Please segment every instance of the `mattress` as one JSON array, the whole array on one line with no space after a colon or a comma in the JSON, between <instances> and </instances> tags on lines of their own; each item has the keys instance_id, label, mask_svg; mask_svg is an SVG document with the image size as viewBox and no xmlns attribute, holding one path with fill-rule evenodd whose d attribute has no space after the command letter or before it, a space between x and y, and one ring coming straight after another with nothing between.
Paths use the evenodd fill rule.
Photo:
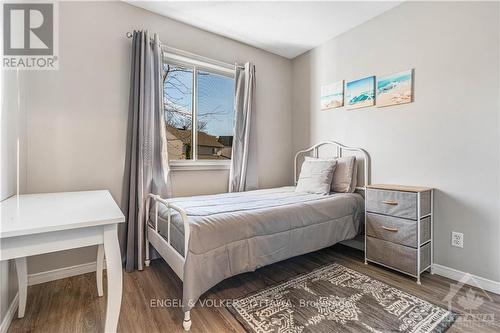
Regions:
<instances>
[{"instance_id":1,"label":"mattress","mask_svg":"<svg viewBox=\"0 0 500 333\"><path fill-rule=\"evenodd\" d=\"M296 193L293 186L232 193L173 198L168 201L185 210L192 223L206 223L217 229L224 229L227 224L232 226L232 220L241 221L240 216L246 213L268 214L273 209L279 211L278 207L290 205L302 205L304 209L297 209L304 219L308 219L308 210L316 208L329 216L337 216L334 212L329 213L328 209L335 209L338 204L354 208L355 218L353 222L356 233L359 233L363 219L364 203L363 197L355 193L332 193L328 195L324 195L305 193ZM184 257L184 226L180 215L175 211L171 209L171 245ZM166 239L168 233L167 222L168 214L165 205L159 204L158 209L159 213L158 224L159 233ZM260 223L254 223L252 226L257 234L263 234L267 228ZM155 210L153 206L150 211L150 226L154 225ZM214 222L214 219L225 221L221 223ZM294 224L289 227L300 227L300 225ZM335 202L335 205L327 205L331 202ZM233 237L233 241L242 237ZM219 238L218 245L222 245ZM316 221L320 223L323 219ZM289 207L292 209L297 207Z\"/></svg>"},{"instance_id":2,"label":"mattress","mask_svg":"<svg viewBox=\"0 0 500 333\"><path fill-rule=\"evenodd\" d=\"M184 255L184 227L180 215L172 210L171 225L171 244L179 253L185 257L183 306L186 311L192 307L201 294L225 278L244 272L252 271L259 267L275 262L330 246L338 242L355 237L360 232L364 209L364 199L357 193L335 193L324 195L295 192L295 187L289 187L203 196L172 198L167 201L183 209L189 218L190 235L188 253ZM158 230L163 237L167 238L167 209L161 203L159 207ZM150 225L154 220L154 207L151 208Z\"/></svg>"}]
</instances>

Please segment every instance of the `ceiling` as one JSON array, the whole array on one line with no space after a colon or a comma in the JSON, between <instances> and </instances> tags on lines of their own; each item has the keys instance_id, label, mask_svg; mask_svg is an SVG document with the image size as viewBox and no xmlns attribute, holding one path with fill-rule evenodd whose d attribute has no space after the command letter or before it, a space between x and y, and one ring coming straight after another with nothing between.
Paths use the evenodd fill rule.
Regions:
<instances>
[{"instance_id":1,"label":"ceiling","mask_svg":"<svg viewBox=\"0 0 500 333\"><path fill-rule=\"evenodd\" d=\"M199 2L173 1L129 1L131 4L179 21L268 51L291 59L360 24L400 4L402 1L327 1L319 2L305 1L285 2L281 1L231 2L203 1Z\"/></svg>"}]
</instances>

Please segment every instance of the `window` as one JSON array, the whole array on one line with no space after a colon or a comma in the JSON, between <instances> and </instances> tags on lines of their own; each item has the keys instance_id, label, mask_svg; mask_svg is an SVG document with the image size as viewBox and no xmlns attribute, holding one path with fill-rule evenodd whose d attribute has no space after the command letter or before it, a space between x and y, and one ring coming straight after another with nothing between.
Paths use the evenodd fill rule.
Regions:
<instances>
[{"instance_id":1,"label":"window","mask_svg":"<svg viewBox=\"0 0 500 333\"><path fill-rule=\"evenodd\" d=\"M205 61L167 53L164 58L164 102L169 158L173 165L213 164L227 165L231 158L234 120L234 70Z\"/></svg>"}]
</instances>

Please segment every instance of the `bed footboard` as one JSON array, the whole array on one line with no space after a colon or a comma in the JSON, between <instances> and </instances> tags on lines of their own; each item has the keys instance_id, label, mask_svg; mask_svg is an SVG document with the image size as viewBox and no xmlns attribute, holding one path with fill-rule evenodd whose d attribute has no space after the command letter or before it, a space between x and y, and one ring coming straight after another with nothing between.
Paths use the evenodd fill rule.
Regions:
<instances>
[{"instance_id":1,"label":"bed footboard","mask_svg":"<svg viewBox=\"0 0 500 333\"><path fill-rule=\"evenodd\" d=\"M189 236L189 232L188 217L185 211L181 208L162 199L159 195L149 194L146 203L146 210L147 214L146 225L146 258L145 263L148 267L150 262L149 245L150 243L167 263L181 280L184 281L184 269L185 257L188 252ZM172 210L178 212L182 218L184 229L184 258L171 244L171 239L170 235L171 225L171 218ZM158 223L159 205L164 205L167 209L168 213L167 220L167 235L166 239L158 232ZM190 329L191 325L190 311L184 312L183 328L187 331ZM152 203L155 210L154 217L152 226L148 222L151 205Z\"/></svg>"}]
</instances>

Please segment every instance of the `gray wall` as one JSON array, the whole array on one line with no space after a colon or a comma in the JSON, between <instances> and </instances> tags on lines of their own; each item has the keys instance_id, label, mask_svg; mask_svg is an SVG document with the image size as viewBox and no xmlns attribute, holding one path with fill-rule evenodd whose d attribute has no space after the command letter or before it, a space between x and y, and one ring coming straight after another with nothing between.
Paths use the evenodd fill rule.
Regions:
<instances>
[{"instance_id":1,"label":"gray wall","mask_svg":"<svg viewBox=\"0 0 500 333\"><path fill-rule=\"evenodd\" d=\"M250 61L256 65L257 89L256 94L259 173L261 187L269 187L288 184L292 181L291 110L291 61L286 59L226 38L215 35L132 6L123 2L60 2L59 19L60 70L50 72L37 71L22 73L26 79L21 86L21 94L27 105L27 167L26 191L30 193L100 189L109 189L117 202L121 205L123 174L125 154L129 88L131 41L125 37L126 32L136 29L148 29L152 32L158 32L162 41L173 47L230 63ZM227 190L227 171L182 172L173 174L173 187L176 195L187 195L222 192ZM29 273L95 261L95 247L29 258Z\"/></svg>"},{"instance_id":2,"label":"gray wall","mask_svg":"<svg viewBox=\"0 0 500 333\"><path fill-rule=\"evenodd\" d=\"M372 182L426 185L437 188L435 199L435 262L450 267L500 282L500 236L499 207L500 198L499 87L499 4L494 2L485 3L455 2L407 2L337 37L293 60L293 149L303 148L319 140L333 139L352 146L365 147L372 157ZM383 108L373 107L348 111L343 108L322 112L319 107L320 85L342 79L350 80L370 75L390 74L415 67L415 103ZM464 249L451 247L451 230L464 233Z\"/></svg>"}]
</instances>

